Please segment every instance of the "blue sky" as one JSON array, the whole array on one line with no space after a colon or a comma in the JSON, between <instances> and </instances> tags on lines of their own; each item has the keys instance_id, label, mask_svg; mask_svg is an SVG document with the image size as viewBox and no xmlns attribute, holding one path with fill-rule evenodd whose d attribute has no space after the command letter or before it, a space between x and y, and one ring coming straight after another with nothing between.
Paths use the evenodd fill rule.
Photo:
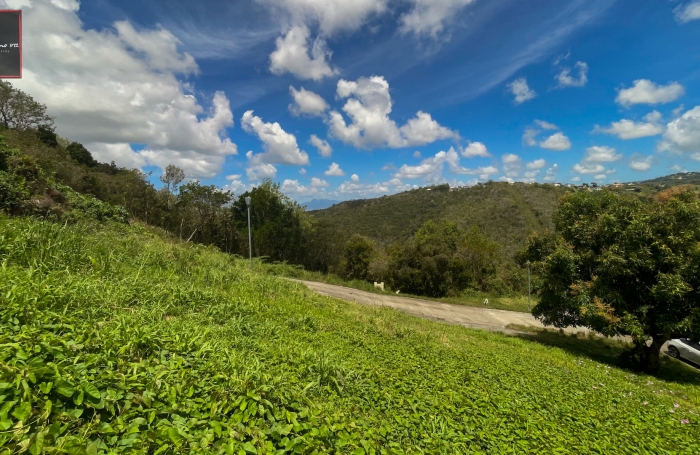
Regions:
<instances>
[{"instance_id":1,"label":"blue sky","mask_svg":"<svg viewBox=\"0 0 700 455\"><path fill-rule=\"evenodd\" d=\"M302 201L318 198L341 200L383 195L433 183L468 185L487 180L555 182L607 182L640 180L676 172L700 170L700 0L490 0L257 0L225 1L101 0L0 0L0 6L24 9L24 78L16 85L48 105L61 135L85 143L98 159L153 172L154 181L169 162L182 167L188 176L241 193L267 176L279 182L289 195Z\"/></svg>"}]
</instances>

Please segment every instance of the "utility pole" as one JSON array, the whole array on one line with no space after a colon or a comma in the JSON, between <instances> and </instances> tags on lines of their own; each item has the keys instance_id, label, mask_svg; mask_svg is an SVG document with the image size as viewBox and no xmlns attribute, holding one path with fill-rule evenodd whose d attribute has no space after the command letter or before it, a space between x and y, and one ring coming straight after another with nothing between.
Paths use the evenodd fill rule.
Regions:
<instances>
[{"instance_id":1,"label":"utility pole","mask_svg":"<svg viewBox=\"0 0 700 455\"><path fill-rule=\"evenodd\" d=\"M247 196L245 200L247 206L248 222L249 246L249 267L252 272L252 251L251 230L250 213L251 197Z\"/></svg>"}]
</instances>

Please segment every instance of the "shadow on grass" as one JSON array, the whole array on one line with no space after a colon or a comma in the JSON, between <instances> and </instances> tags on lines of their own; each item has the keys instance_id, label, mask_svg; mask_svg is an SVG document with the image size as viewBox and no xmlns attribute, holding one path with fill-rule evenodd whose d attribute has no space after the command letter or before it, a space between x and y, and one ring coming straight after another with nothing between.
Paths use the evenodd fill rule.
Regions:
<instances>
[{"instance_id":1,"label":"shadow on grass","mask_svg":"<svg viewBox=\"0 0 700 455\"><path fill-rule=\"evenodd\" d=\"M620 362L620 355L632 346L629 342L618 339L604 338L591 332L586 335L582 332L572 334L557 330L537 328L510 324L506 327L521 332L515 336L548 346L560 348L575 355L589 358L595 361L615 367L624 368ZM662 353L661 364L661 372L656 377L665 381L696 385L700 385L700 371L690 363L673 359Z\"/></svg>"}]
</instances>

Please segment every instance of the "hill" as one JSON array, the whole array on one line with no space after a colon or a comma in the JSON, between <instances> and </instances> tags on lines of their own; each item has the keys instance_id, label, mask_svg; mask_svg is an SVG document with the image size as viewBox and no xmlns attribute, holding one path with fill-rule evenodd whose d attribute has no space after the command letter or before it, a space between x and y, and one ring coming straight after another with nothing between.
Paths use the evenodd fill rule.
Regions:
<instances>
[{"instance_id":1,"label":"hill","mask_svg":"<svg viewBox=\"0 0 700 455\"><path fill-rule=\"evenodd\" d=\"M427 220L447 220L456 222L463 228L478 226L488 237L502 245L505 256L511 256L521 247L532 232L540 232L553 229L552 216L555 212L558 198L568 191L593 190L587 186L573 187L557 186L553 184L535 184L496 182L488 182L470 187L451 188L447 185L424 187L389 196L341 202L329 208L309 211L318 219L338 229L367 236L384 245L409 238ZM683 185L700 185L700 172L685 172L649 180L632 183L619 189L609 185L610 190L618 191L644 198L651 197L666 188ZM636 188L635 193L629 188Z\"/></svg>"},{"instance_id":2,"label":"hill","mask_svg":"<svg viewBox=\"0 0 700 455\"><path fill-rule=\"evenodd\" d=\"M462 227L478 226L487 236L503 245L506 253L511 255L521 247L531 232L548 230L553 228L551 219L559 197L565 193L566 188L552 185L496 182L490 182L469 187L450 189L448 185L444 185L414 189L394 195L377 198L343 202L327 209L311 212L316 218L353 233L359 233L385 244L409 238L425 221L445 219L456 222Z\"/></svg>"},{"instance_id":3,"label":"hill","mask_svg":"<svg viewBox=\"0 0 700 455\"><path fill-rule=\"evenodd\" d=\"M318 296L299 284L247 270L248 262L200 245L176 241L162 231L140 225L86 223L68 224L0 217L0 446L9 453L228 453L247 454L336 453L341 454L492 453L534 453L588 452L592 446L601 453L696 453L700 448L696 435L700 399L697 374L669 358L664 369L672 380L633 375L610 362L617 347L605 349L593 340L565 337L561 349L545 342L476 331L417 318L385 308L372 308Z\"/></svg>"},{"instance_id":4,"label":"hill","mask_svg":"<svg viewBox=\"0 0 700 455\"><path fill-rule=\"evenodd\" d=\"M320 210L327 208L339 203L340 201L335 200L323 199L312 199L311 201L300 204L303 206L305 206L307 211Z\"/></svg>"},{"instance_id":5,"label":"hill","mask_svg":"<svg viewBox=\"0 0 700 455\"><path fill-rule=\"evenodd\" d=\"M642 181L639 184L673 186L690 184L691 185L700 185L700 172L683 172Z\"/></svg>"}]
</instances>

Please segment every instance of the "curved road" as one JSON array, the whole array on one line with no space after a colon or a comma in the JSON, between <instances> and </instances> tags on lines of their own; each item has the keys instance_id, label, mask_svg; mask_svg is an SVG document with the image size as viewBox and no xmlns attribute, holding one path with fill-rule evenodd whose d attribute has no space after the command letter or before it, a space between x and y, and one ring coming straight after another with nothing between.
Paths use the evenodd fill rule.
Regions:
<instances>
[{"instance_id":1,"label":"curved road","mask_svg":"<svg viewBox=\"0 0 700 455\"><path fill-rule=\"evenodd\" d=\"M366 305L390 307L411 314L428 319L454 324L458 324L467 327L516 334L517 330L506 328L510 323L525 326L544 327L538 320L528 313L510 311L460 305L400 296L391 294L377 294L346 287L311 281L291 280L304 284L310 289L322 295L355 302ZM589 332L584 328L571 328L564 330L571 333L580 332Z\"/></svg>"}]
</instances>

